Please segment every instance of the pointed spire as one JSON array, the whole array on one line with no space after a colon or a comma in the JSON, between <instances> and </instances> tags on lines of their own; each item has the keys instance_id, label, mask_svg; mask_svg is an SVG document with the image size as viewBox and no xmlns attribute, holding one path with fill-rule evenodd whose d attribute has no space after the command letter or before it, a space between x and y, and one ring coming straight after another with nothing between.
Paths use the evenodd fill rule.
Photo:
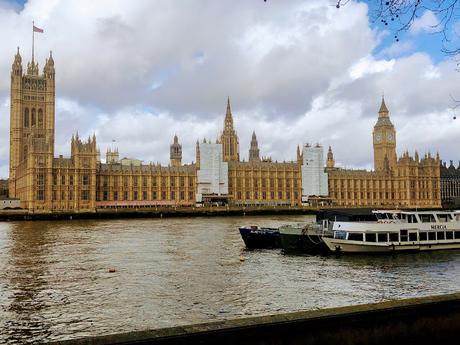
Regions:
<instances>
[{"instance_id":1,"label":"pointed spire","mask_svg":"<svg viewBox=\"0 0 460 345\"><path fill-rule=\"evenodd\" d=\"M385 103L384 97L382 94L382 100L381 105L379 111L379 115L383 116L387 116L389 112L389 111Z\"/></svg>"},{"instance_id":2,"label":"pointed spire","mask_svg":"<svg viewBox=\"0 0 460 345\"><path fill-rule=\"evenodd\" d=\"M226 112L227 114L231 114L231 112L230 99L228 95L227 104L227 108Z\"/></svg>"},{"instance_id":3,"label":"pointed spire","mask_svg":"<svg viewBox=\"0 0 460 345\"><path fill-rule=\"evenodd\" d=\"M227 102L227 106L225 118L224 123L224 130L227 129L233 129L233 120L230 103L230 99L228 96Z\"/></svg>"},{"instance_id":4,"label":"pointed spire","mask_svg":"<svg viewBox=\"0 0 460 345\"><path fill-rule=\"evenodd\" d=\"M260 151L258 147L258 144L256 136L255 131L253 131L252 138L250 145L249 154L249 161L260 161Z\"/></svg>"}]
</instances>

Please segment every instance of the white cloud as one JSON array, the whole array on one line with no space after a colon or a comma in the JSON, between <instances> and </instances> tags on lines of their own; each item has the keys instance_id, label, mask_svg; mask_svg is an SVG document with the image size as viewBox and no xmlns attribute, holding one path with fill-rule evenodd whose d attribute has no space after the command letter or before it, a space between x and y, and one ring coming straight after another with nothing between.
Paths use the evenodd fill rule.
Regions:
<instances>
[{"instance_id":1,"label":"white cloud","mask_svg":"<svg viewBox=\"0 0 460 345\"><path fill-rule=\"evenodd\" d=\"M389 46L381 50L381 51L378 56L397 57L414 49L414 45L412 41L404 41L402 42L395 42Z\"/></svg>"},{"instance_id":2,"label":"white cloud","mask_svg":"<svg viewBox=\"0 0 460 345\"><path fill-rule=\"evenodd\" d=\"M358 61L357 63L350 67L349 71L351 79L357 79L362 77L367 74L371 74L384 72L391 71L394 65L395 60L376 60L371 56L366 56Z\"/></svg>"},{"instance_id":3,"label":"white cloud","mask_svg":"<svg viewBox=\"0 0 460 345\"><path fill-rule=\"evenodd\" d=\"M457 95L458 75L452 62L435 63L425 54L409 53L413 48L409 43L393 44L377 56L371 55L386 33L370 29L366 4L351 2L339 10L322 0L293 0L288 2L232 0L183 0L180 4L167 0L107 1L30 0L20 12L11 7L0 6L0 37L2 44L0 59L0 112L8 117L9 75L16 46L20 45L24 62L30 59L31 19L46 31L37 35L36 52L40 67L51 48L55 59L57 82L56 126L56 154L70 155L70 135L77 131L84 137L95 132L103 154L114 138L121 155L137 157L145 161L168 163L169 145L175 132L183 145L185 163L195 160L195 142L199 138L215 139L222 127L227 95L231 97L242 157L246 157L252 130L256 130L262 154L277 160L294 160L296 146L307 141L333 146L336 160L344 166L368 167L372 161L371 134L383 90L398 132L398 150L414 148L437 150L447 159L458 159L458 126L448 115L449 95ZM9 126L8 121L0 123L0 176L7 176ZM431 17L426 13L414 27L423 30Z\"/></svg>"},{"instance_id":4,"label":"white cloud","mask_svg":"<svg viewBox=\"0 0 460 345\"><path fill-rule=\"evenodd\" d=\"M411 26L409 30L411 34L417 34L422 32L426 32L431 33L438 31L440 29L436 26L440 23L439 22L436 16L432 11L428 10L426 10L420 17L415 19Z\"/></svg>"}]
</instances>

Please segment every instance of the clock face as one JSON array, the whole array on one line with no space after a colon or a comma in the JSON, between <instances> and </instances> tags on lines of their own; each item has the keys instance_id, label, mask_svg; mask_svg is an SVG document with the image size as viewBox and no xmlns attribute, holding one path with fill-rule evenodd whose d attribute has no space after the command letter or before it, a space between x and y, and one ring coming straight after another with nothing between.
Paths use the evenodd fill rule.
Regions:
<instances>
[{"instance_id":1,"label":"clock face","mask_svg":"<svg viewBox=\"0 0 460 345\"><path fill-rule=\"evenodd\" d=\"M380 133L377 133L375 137L377 142L380 142L382 138Z\"/></svg>"},{"instance_id":2,"label":"clock face","mask_svg":"<svg viewBox=\"0 0 460 345\"><path fill-rule=\"evenodd\" d=\"M391 142L393 141L393 135L394 134L390 133L388 135L388 141Z\"/></svg>"}]
</instances>

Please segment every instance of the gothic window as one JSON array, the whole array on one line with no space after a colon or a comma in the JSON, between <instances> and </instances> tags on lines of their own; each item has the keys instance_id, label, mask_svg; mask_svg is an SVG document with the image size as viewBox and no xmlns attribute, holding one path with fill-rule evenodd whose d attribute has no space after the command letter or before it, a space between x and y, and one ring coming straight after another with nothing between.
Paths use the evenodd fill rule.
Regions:
<instances>
[{"instance_id":1,"label":"gothic window","mask_svg":"<svg viewBox=\"0 0 460 345\"><path fill-rule=\"evenodd\" d=\"M28 150L28 146L26 145L24 145L23 150L23 159L26 159L27 158Z\"/></svg>"},{"instance_id":2,"label":"gothic window","mask_svg":"<svg viewBox=\"0 0 460 345\"><path fill-rule=\"evenodd\" d=\"M39 109L38 112L38 128L43 128L43 113L42 109Z\"/></svg>"},{"instance_id":3,"label":"gothic window","mask_svg":"<svg viewBox=\"0 0 460 345\"><path fill-rule=\"evenodd\" d=\"M65 179L66 181L65 175L61 175L61 184L64 185L65 185Z\"/></svg>"},{"instance_id":4,"label":"gothic window","mask_svg":"<svg viewBox=\"0 0 460 345\"><path fill-rule=\"evenodd\" d=\"M147 194L147 192L145 191L143 191L143 200L147 200L148 199Z\"/></svg>"},{"instance_id":5,"label":"gothic window","mask_svg":"<svg viewBox=\"0 0 460 345\"><path fill-rule=\"evenodd\" d=\"M82 193L82 200L86 201L89 200L89 191L87 190L83 190Z\"/></svg>"},{"instance_id":6,"label":"gothic window","mask_svg":"<svg viewBox=\"0 0 460 345\"><path fill-rule=\"evenodd\" d=\"M71 185L72 187L73 183L73 175L70 175L69 178L69 185Z\"/></svg>"},{"instance_id":7,"label":"gothic window","mask_svg":"<svg viewBox=\"0 0 460 345\"><path fill-rule=\"evenodd\" d=\"M24 127L29 127L29 110L27 107L24 112Z\"/></svg>"},{"instance_id":8,"label":"gothic window","mask_svg":"<svg viewBox=\"0 0 460 345\"><path fill-rule=\"evenodd\" d=\"M36 112L35 108L33 108L31 114L31 127L35 127L36 125Z\"/></svg>"},{"instance_id":9,"label":"gothic window","mask_svg":"<svg viewBox=\"0 0 460 345\"><path fill-rule=\"evenodd\" d=\"M86 174L82 176L82 184L86 186L87 185L89 185L89 175L86 175ZM86 200L85 198L84 200Z\"/></svg>"},{"instance_id":10,"label":"gothic window","mask_svg":"<svg viewBox=\"0 0 460 345\"><path fill-rule=\"evenodd\" d=\"M38 190L37 193L37 200L43 201L44 199L44 190Z\"/></svg>"},{"instance_id":11,"label":"gothic window","mask_svg":"<svg viewBox=\"0 0 460 345\"><path fill-rule=\"evenodd\" d=\"M113 198L116 202L118 199L118 192L116 191L115 190L113 194Z\"/></svg>"}]
</instances>

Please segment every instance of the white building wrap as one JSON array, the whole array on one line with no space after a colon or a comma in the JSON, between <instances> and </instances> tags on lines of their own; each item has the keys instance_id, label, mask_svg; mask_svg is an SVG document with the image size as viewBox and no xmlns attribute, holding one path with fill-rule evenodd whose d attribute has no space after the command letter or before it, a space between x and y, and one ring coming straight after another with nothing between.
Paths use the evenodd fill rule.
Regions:
<instances>
[{"instance_id":1,"label":"white building wrap","mask_svg":"<svg viewBox=\"0 0 460 345\"><path fill-rule=\"evenodd\" d=\"M222 144L204 143L199 143L200 155L200 167L197 173L197 187L196 202L202 202L203 195L228 195L228 163L223 161L222 150Z\"/></svg>"},{"instance_id":2,"label":"white building wrap","mask_svg":"<svg viewBox=\"0 0 460 345\"><path fill-rule=\"evenodd\" d=\"M328 196L328 177L325 171L325 162L323 156L323 147L318 144L314 146L307 144L303 147L303 163L301 168L302 176L302 201L306 201L309 196Z\"/></svg>"}]
</instances>

